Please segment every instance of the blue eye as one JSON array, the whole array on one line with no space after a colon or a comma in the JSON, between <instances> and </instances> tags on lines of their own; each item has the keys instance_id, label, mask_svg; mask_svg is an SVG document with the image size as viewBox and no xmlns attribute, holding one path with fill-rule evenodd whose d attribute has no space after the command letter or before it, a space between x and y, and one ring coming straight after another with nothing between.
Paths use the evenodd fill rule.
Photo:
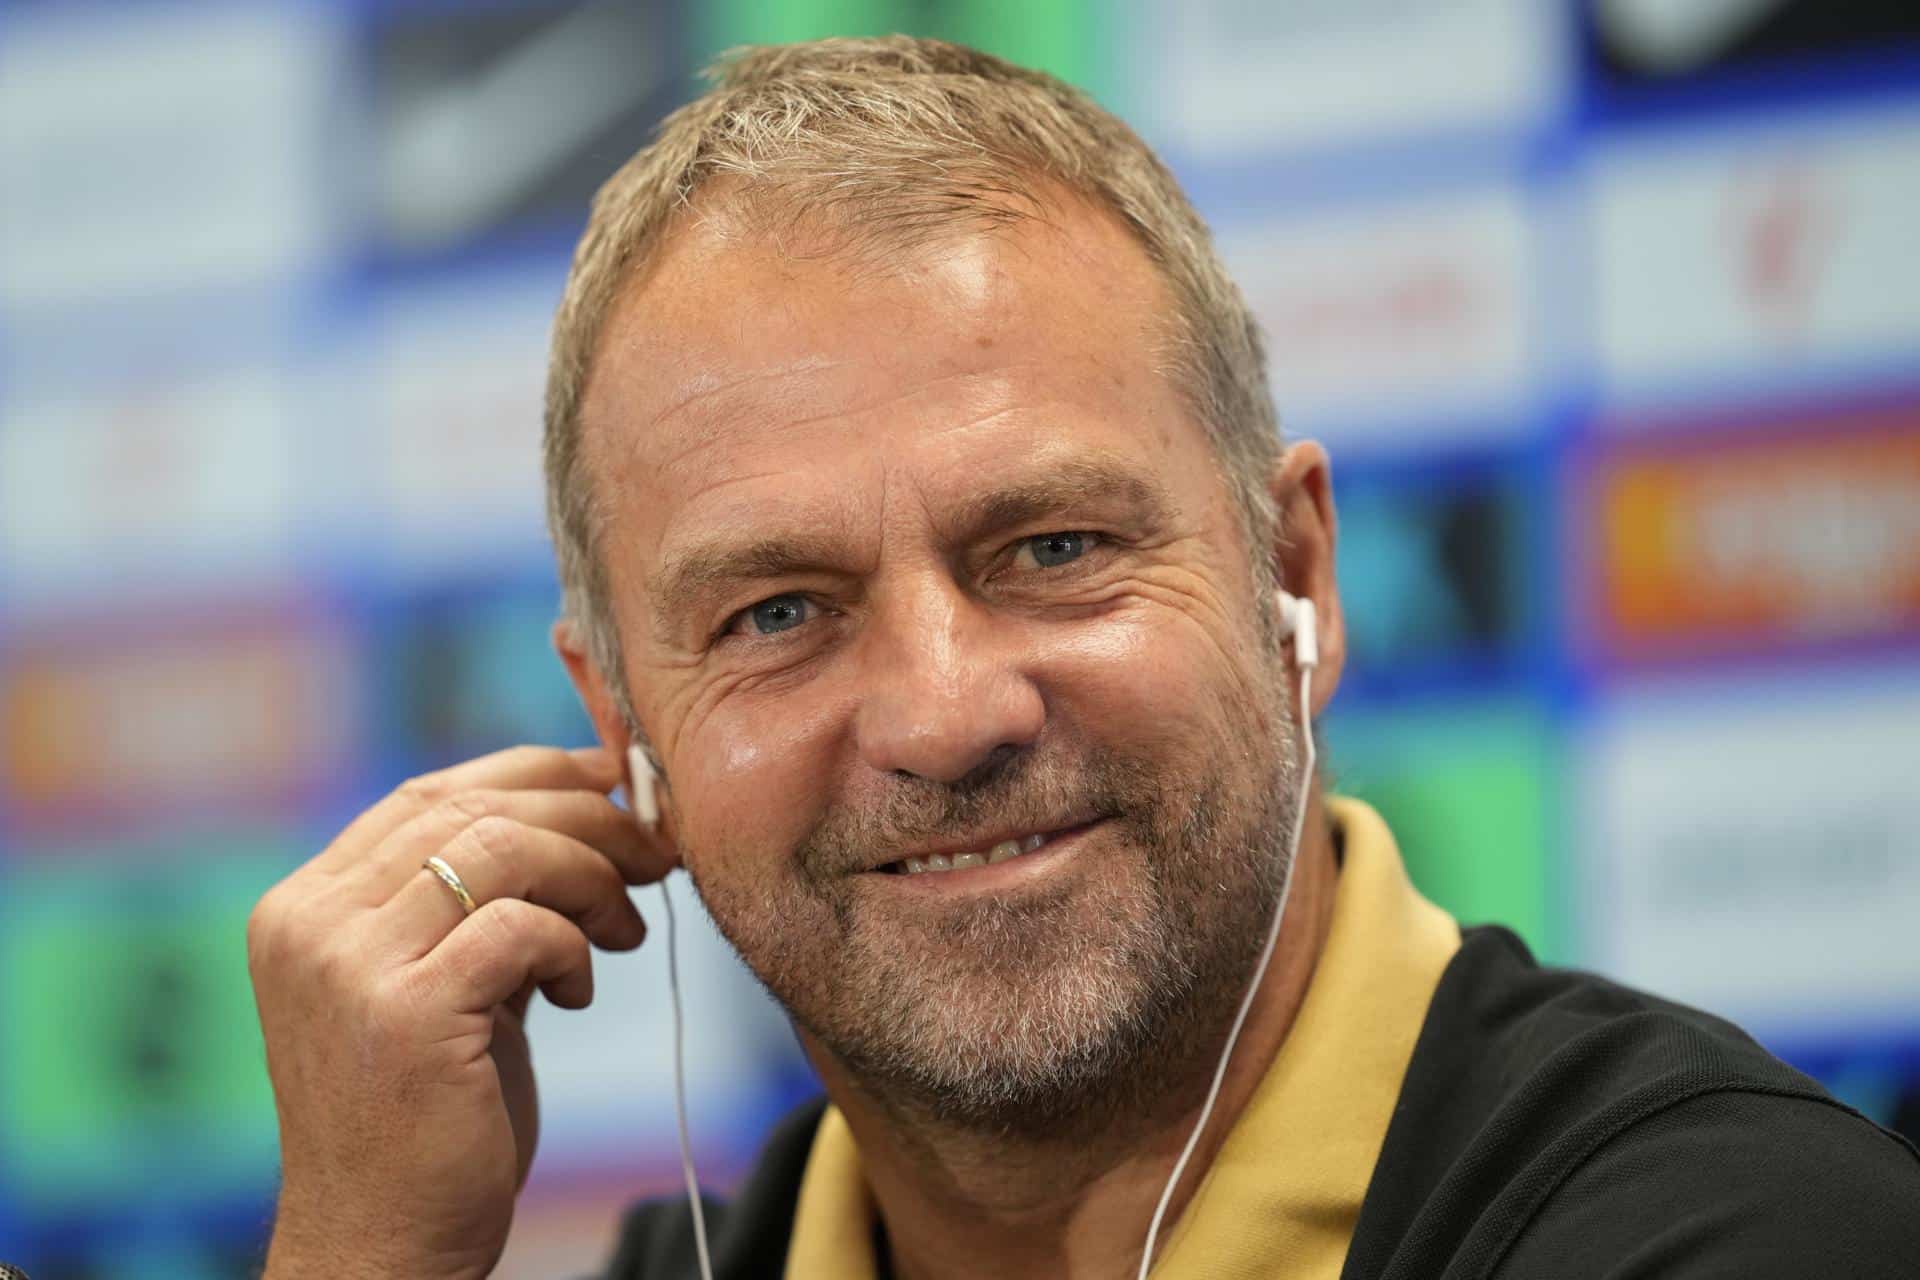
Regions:
<instances>
[{"instance_id":1,"label":"blue eye","mask_svg":"<svg viewBox=\"0 0 1920 1280\"><path fill-rule=\"evenodd\" d=\"M1085 554L1096 536L1079 530L1045 534L1028 539L1026 544L1032 551L1036 563L1045 568L1055 567L1069 562Z\"/></svg>"},{"instance_id":2,"label":"blue eye","mask_svg":"<svg viewBox=\"0 0 1920 1280\"><path fill-rule=\"evenodd\" d=\"M794 594L782 594L757 603L736 616L736 621L744 619L750 622L755 633L768 635L793 628L806 620L808 603L805 598Z\"/></svg>"}]
</instances>

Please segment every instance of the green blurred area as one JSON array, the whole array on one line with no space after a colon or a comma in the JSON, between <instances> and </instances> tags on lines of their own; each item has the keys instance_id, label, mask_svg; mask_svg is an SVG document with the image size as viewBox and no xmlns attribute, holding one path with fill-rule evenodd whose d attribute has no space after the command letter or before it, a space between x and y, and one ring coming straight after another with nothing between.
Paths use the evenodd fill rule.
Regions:
<instances>
[{"instance_id":1,"label":"green blurred area","mask_svg":"<svg viewBox=\"0 0 1920 1280\"><path fill-rule=\"evenodd\" d=\"M865 36L904 33L952 40L1052 74L1105 100L1112 81L1103 34L1116 9L1090 0L953 0L933 5L902 0L799 0L773 5L742 0L718 0L695 9L690 41L702 62L735 45L784 43L833 36Z\"/></svg>"},{"instance_id":2,"label":"green blurred area","mask_svg":"<svg viewBox=\"0 0 1920 1280\"><path fill-rule=\"evenodd\" d=\"M1415 885L1464 924L1501 923L1515 930L1544 962L1570 961L1572 952L1554 869L1559 864L1559 746L1547 713L1523 699L1346 712L1336 705L1327 718L1328 768L1333 791L1366 801L1381 812L1394 832Z\"/></svg>"},{"instance_id":3,"label":"green blurred area","mask_svg":"<svg viewBox=\"0 0 1920 1280\"><path fill-rule=\"evenodd\" d=\"M224 836L205 840L173 839L158 847L119 847L112 856L75 852L13 868L0 909L0 1001L9 1011L4 1074L0 1074L0 1170L26 1210L43 1212L120 1199L165 1202L171 1195L201 1199L221 1188L252 1192L273 1175L276 1159L275 1115L246 962L246 922L256 899L288 870L293 851L282 835Z\"/></svg>"}]
</instances>

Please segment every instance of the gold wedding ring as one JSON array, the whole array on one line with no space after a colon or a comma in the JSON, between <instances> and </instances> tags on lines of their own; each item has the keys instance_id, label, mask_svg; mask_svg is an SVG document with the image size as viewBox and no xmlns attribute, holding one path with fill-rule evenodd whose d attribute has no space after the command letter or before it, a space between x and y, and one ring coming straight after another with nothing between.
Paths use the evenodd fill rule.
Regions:
<instances>
[{"instance_id":1,"label":"gold wedding ring","mask_svg":"<svg viewBox=\"0 0 1920 1280\"><path fill-rule=\"evenodd\" d=\"M433 872L454 893L467 915L476 911L476 903L459 876L445 860L436 855L428 857L422 865Z\"/></svg>"}]
</instances>

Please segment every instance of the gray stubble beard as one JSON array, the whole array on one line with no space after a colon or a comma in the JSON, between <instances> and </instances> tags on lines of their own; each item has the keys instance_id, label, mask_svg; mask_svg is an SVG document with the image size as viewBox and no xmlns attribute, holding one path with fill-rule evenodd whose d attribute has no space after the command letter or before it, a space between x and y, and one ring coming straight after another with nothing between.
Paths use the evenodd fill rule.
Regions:
<instances>
[{"instance_id":1,"label":"gray stubble beard","mask_svg":"<svg viewBox=\"0 0 1920 1280\"><path fill-rule=\"evenodd\" d=\"M875 817L831 822L800 851L800 889L790 879L743 892L701 882L702 896L721 930L775 998L883 1107L960 1132L1066 1141L1198 1102L1253 969L1290 870L1287 841L1302 794L1290 699L1276 688L1267 712L1231 716L1243 739L1222 751L1237 766L1169 784L1150 761L1098 756L1071 773L1018 759L965 792L926 786ZM994 816L1087 809L1115 814L1095 836L1105 844L1077 856L1127 860L1128 876L1105 876L1083 865L1056 890L933 908L916 918L876 915L869 886L844 873L891 831L969 827Z\"/></svg>"}]
</instances>

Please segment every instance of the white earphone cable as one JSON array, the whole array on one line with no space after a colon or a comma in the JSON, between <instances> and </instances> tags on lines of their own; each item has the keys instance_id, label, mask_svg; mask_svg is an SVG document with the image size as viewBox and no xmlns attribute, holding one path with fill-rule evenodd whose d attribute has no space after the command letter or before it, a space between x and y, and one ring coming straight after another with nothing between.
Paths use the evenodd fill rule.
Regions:
<instances>
[{"instance_id":1,"label":"white earphone cable","mask_svg":"<svg viewBox=\"0 0 1920 1280\"><path fill-rule=\"evenodd\" d=\"M1231 1055L1274 952L1292 885L1316 759L1311 720L1311 687L1312 665L1303 664L1300 673L1299 717L1304 746L1303 766L1300 777L1298 802L1290 836L1287 873L1260 958L1229 1033L1201 1112L1162 1192L1147 1235L1137 1280L1147 1280L1154 1256L1157 1239L1178 1182L1195 1151L1219 1095Z\"/></svg>"},{"instance_id":2,"label":"white earphone cable","mask_svg":"<svg viewBox=\"0 0 1920 1280\"><path fill-rule=\"evenodd\" d=\"M674 911L667 883L663 878L659 883L667 924L667 960L673 1022L673 1052L676 1114L681 1158L688 1200L694 1228L699 1270L702 1280L713 1280L704 1216L690 1142L684 1077L683 1016L677 968L677 943Z\"/></svg>"}]
</instances>

